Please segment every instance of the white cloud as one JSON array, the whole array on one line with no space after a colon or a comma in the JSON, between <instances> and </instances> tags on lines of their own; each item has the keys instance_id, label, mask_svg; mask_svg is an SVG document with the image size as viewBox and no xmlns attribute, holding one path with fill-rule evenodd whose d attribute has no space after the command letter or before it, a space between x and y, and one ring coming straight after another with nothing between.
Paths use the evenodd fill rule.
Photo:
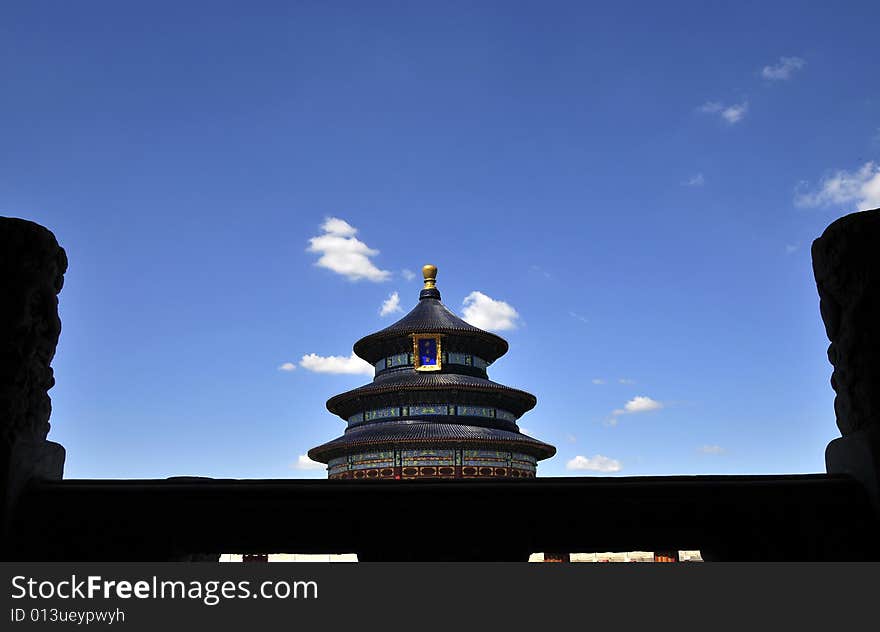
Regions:
<instances>
[{"instance_id":1,"label":"white cloud","mask_svg":"<svg viewBox=\"0 0 880 632\"><path fill-rule=\"evenodd\" d=\"M396 291L389 295L388 299L383 302L379 311L379 315L383 317L394 313L403 311L400 305L399 293Z\"/></svg>"},{"instance_id":2,"label":"white cloud","mask_svg":"<svg viewBox=\"0 0 880 632\"><path fill-rule=\"evenodd\" d=\"M624 412L629 413L637 413L650 411L659 409L663 407L662 403L646 396L636 396L624 405Z\"/></svg>"},{"instance_id":3,"label":"white cloud","mask_svg":"<svg viewBox=\"0 0 880 632\"><path fill-rule=\"evenodd\" d=\"M635 380L627 378L621 378L617 381L621 384L631 385L636 383Z\"/></svg>"},{"instance_id":4,"label":"white cloud","mask_svg":"<svg viewBox=\"0 0 880 632\"><path fill-rule=\"evenodd\" d=\"M747 101L741 104L730 106L724 109L721 113L721 115L728 123L733 124L739 122L744 117L748 107Z\"/></svg>"},{"instance_id":5,"label":"white cloud","mask_svg":"<svg viewBox=\"0 0 880 632\"><path fill-rule=\"evenodd\" d=\"M296 369L296 365L294 363L290 362L285 362L278 367L278 370L288 372L293 371Z\"/></svg>"},{"instance_id":6,"label":"white cloud","mask_svg":"<svg viewBox=\"0 0 880 632\"><path fill-rule=\"evenodd\" d=\"M336 235L343 237L352 237L357 233L357 229L344 220L335 217L331 217L326 219L322 227L325 233Z\"/></svg>"},{"instance_id":7,"label":"white cloud","mask_svg":"<svg viewBox=\"0 0 880 632\"><path fill-rule=\"evenodd\" d=\"M761 73L763 78L770 80L787 80L798 70L804 67L806 62L802 58L796 57L780 57L778 63L774 65L768 65L763 68Z\"/></svg>"},{"instance_id":8,"label":"white cloud","mask_svg":"<svg viewBox=\"0 0 880 632\"><path fill-rule=\"evenodd\" d=\"M412 270L407 269L403 269L402 271L401 269L401 274L406 281L411 281L415 279L416 275Z\"/></svg>"},{"instance_id":9,"label":"white cloud","mask_svg":"<svg viewBox=\"0 0 880 632\"><path fill-rule=\"evenodd\" d=\"M683 186L695 187L699 187L705 185L705 179L703 173L697 173L697 174L682 182Z\"/></svg>"},{"instance_id":10,"label":"white cloud","mask_svg":"<svg viewBox=\"0 0 880 632\"><path fill-rule=\"evenodd\" d=\"M329 356L325 357L312 353L303 356L299 364L302 368L319 373L342 374L360 374L372 376L375 374L374 367L365 361L358 357L353 352L349 357L337 356Z\"/></svg>"},{"instance_id":11,"label":"white cloud","mask_svg":"<svg viewBox=\"0 0 880 632\"><path fill-rule=\"evenodd\" d=\"M358 231L344 220L330 216L321 226L324 234L310 238L307 251L321 254L315 265L329 269L353 281L365 279L375 282L386 281L392 273L376 267L369 258L379 254L378 250L372 249L354 236Z\"/></svg>"},{"instance_id":12,"label":"white cloud","mask_svg":"<svg viewBox=\"0 0 880 632\"><path fill-rule=\"evenodd\" d=\"M524 427L520 427L520 432L523 434L531 436L532 434L531 430Z\"/></svg>"},{"instance_id":13,"label":"white cloud","mask_svg":"<svg viewBox=\"0 0 880 632\"><path fill-rule=\"evenodd\" d=\"M499 331L517 328L519 315L511 305L503 301L494 299L478 291L473 291L464 299L462 315L464 320L474 326L482 329Z\"/></svg>"},{"instance_id":14,"label":"white cloud","mask_svg":"<svg viewBox=\"0 0 880 632\"><path fill-rule=\"evenodd\" d=\"M599 378L594 378L593 380L592 378L592 383L596 385L602 385L606 383L606 380Z\"/></svg>"},{"instance_id":15,"label":"white cloud","mask_svg":"<svg viewBox=\"0 0 880 632\"><path fill-rule=\"evenodd\" d=\"M322 470L327 468L324 464L311 460L306 453L298 456L297 462L291 465L292 469L305 470Z\"/></svg>"},{"instance_id":16,"label":"white cloud","mask_svg":"<svg viewBox=\"0 0 880 632\"><path fill-rule=\"evenodd\" d=\"M748 102L745 101L739 104L729 105L725 105L719 102L707 102L700 107L700 111L706 113L718 113L728 124L734 124L740 121L745 115L748 109Z\"/></svg>"},{"instance_id":17,"label":"white cloud","mask_svg":"<svg viewBox=\"0 0 880 632\"><path fill-rule=\"evenodd\" d=\"M604 472L619 472L622 468L621 461L598 454L590 458L579 455L570 460L566 464L566 469L571 470L586 470Z\"/></svg>"},{"instance_id":18,"label":"white cloud","mask_svg":"<svg viewBox=\"0 0 880 632\"><path fill-rule=\"evenodd\" d=\"M880 207L880 165L869 161L856 171L850 172L839 170L824 178L817 189L811 192L797 193L805 188L805 184L801 183L796 191L794 204L801 207L814 207L838 205L853 205L855 210L865 210Z\"/></svg>"},{"instance_id":19,"label":"white cloud","mask_svg":"<svg viewBox=\"0 0 880 632\"><path fill-rule=\"evenodd\" d=\"M635 414L657 410L663 408L663 403L646 396L637 396L626 402L622 409L616 409L612 411L610 419L606 423L612 426L617 425L617 417L628 414Z\"/></svg>"},{"instance_id":20,"label":"white cloud","mask_svg":"<svg viewBox=\"0 0 880 632\"><path fill-rule=\"evenodd\" d=\"M704 445L698 448L698 452L709 455L719 455L724 453L727 451L719 445Z\"/></svg>"}]
</instances>

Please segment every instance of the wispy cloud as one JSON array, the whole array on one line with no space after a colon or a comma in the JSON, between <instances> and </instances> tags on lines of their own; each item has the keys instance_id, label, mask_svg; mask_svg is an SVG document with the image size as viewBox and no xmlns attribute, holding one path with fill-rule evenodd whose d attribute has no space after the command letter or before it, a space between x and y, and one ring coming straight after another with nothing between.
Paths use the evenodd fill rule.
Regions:
<instances>
[{"instance_id":1,"label":"wispy cloud","mask_svg":"<svg viewBox=\"0 0 880 632\"><path fill-rule=\"evenodd\" d=\"M622 469L622 465L619 460L607 457L597 453L595 456L589 458L581 455L576 456L566 463L566 469L573 471L595 471L609 473L617 472Z\"/></svg>"},{"instance_id":2,"label":"wispy cloud","mask_svg":"<svg viewBox=\"0 0 880 632\"><path fill-rule=\"evenodd\" d=\"M296 369L296 365L294 363L290 362L285 362L278 367L278 370L288 372L293 371Z\"/></svg>"},{"instance_id":3,"label":"wispy cloud","mask_svg":"<svg viewBox=\"0 0 880 632\"><path fill-rule=\"evenodd\" d=\"M402 277L407 281L411 281L416 278L416 273L411 270L407 269L402 269L401 272Z\"/></svg>"},{"instance_id":4,"label":"wispy cloud","mask_svg":"<svg viewBox=\"0 0 880 632\"><path fill-rule=\"evenodd\" d=\"M777 81L790 79L795 72L803 68L807 64L801 57L780 57L776 64L764 66L761 72L761 74L764 79Z\"/></svg>"},{"instance_id":5,"label":"wispy cloud","mask_svg":"<svg viewBox=\"0 0 880 632\"><path fill-rule=\"evenodd\" d=\"M811 191L808 184L803 182L799 184L795 191L795 198L794 202L796 206L807 207L848 206L847 210L865 210L880 207L880 165L870 161L855 171L838 170L823 178L818 186Z\"/></svg>"},{"instance_id":6,"label":"wispy cloud","mask_svg":"<svg viewBox=\"0 0 880 632\"><path fill-rule=\"evenodd\" d=\"M632 379L626 378L621 378L617 381L621 384L628 385L632 385L636 383L636 381Z\"/></svg>"},{"instance_id":7,"label":"wispy cloud","mask_svg":"<svg viewBox=\"0 0 880 632\"><path fill-rule=\"evenodd\" d=\"M530 268L533 271L543 275L546 279L552 279L551 273L545 270L541 266L535 265L531 265Z\"/></svg>"},{"instance_id":8,"label":"wispy cloud","mask_svg":"<svg viewBox=\"0 0 880 632\"><path fill-rule=\"evenodd\" d=\"M618 417L623 415L636 414L654 411L663 408L663 403L646 396L636 396L625 403L623 407L612 411L611 416L606 423L612 426L618 425Z\"/></svg>"},{"instance_id":9,"label":"wispy cloud","mask_svg":"<svg viewBox=\"0 0 880 632\"><path fill-rule=\"evenodd\" d=\"M702 454L711 455L718 455L723 454L727 451L719 445L703 445L698 448L697 451Z\"/></svg>"},{"instance_id":10,"label":"wispy cloud","mask_svg":"<svg viewBox=\"0 0 880 632\"><path fill-rule=\"evenodd\" d=\"M714 101L709 101L699 108L701 112L717 114L728 123L732 125L742 120L746 115L748 108L748 101L743 101L742 103L731 105L726 105L720 102Z\"/></svg>"},{"instance_id":11,"label":"wispy cloud","mask_svg":"<svg viewBox=\"0 0 880 632\"><path fill-rule=\"evenodd\" d=\"M683 186L694 187L702 187L705 183L705 179L703 173L697 173L681 183Z\"/></svg>"},{"instance_id":12,"label":"wispy cloud","mask_svg":"<svg viewBox=\"0 0 880 632\"><path fill-rule=\"evenodd\" d=\"M595 378L591 380L594 385L602 385L606 384L606 380L599 378Z\"/></svg>"},{"instance_id":13,"label":"wispy cloud","mask_svg":"<svg viewBox=\"0 0 880 632\"><path fill-rule=\"evenodd\" d=\"M329 356L325 357L312 353L303 356L299 364L303 368L310 371L319 373L340 374L360 374L372 376L375 374L374 367L365 361L358 357L353 352L349 357L339 356Z\"/></svg>"},{"instance_id":14,"label":"wispy cloud","mask_svg":"<svg viewBox=\"0 0 880 632\"><path fill-rule=\"evenodd\" d=\"M353 281L364 279L375 282L387 281L391 275L389 271L378 269L370 258L379 254L378 250L372 249L355 237L358 230L344 220L330 216L321 226L323 234L310 238L307 252L319 253L321 255L315 265L326 268Z\"/></svg>"},{"instance_id":15,"label":"wispy cloud","mask_svg":"<svg viewBox=\"0 0 880 632\"><path fill-rule=\"evenodd\" d=\"M574 311L569 311L569 315L573 318L579 321L584 323L588 323L589 321L586 317Z\"/></svg>"},{"instance_id":16,"label":"wispy cloud","mask_svg":"<svg viewBox=\"0 0 880 632\"><path fill-rule=\"evenodd\" d=\"M304 470L323 470L327 468L324 464L311 460L306 453L298 456L297 461L291 465L291 469Z\"/></svg>"},{"instance_id":17,"label":"wispy cloud","mask_svg":"<svg viewBox=\"0 0 880 632\"><path fill-rule=\"evenodd\" d=\"M382 304L379 311L379 315L382 317L399 312L403 311L400 305L399 293L396 291L389 295L389 296Z\"/></svg>"},{"instance_id":18,"label":"wispy cloud","mask_svg":"<svg viewBox=\"0 0 880 632\"><path fill-rule=\"evenodd\" d=\"M785 253L788 255L792 254L798 250L800 246L798 245L800 244L786 244L785 247Z\"/></svg>"},{"instance_id":19,"label":"wispy cloud","mask_svg":"<svg viewBox=\"0 0 880 632\"><path fill-rule=\"evenodd\" d=\"M518 326L519 314L511 305L504 301L494 299L478 291L473 291L464 299L462 314L465 321L476 327L487 330L500 331L514 329Z\"/></svg>"}]
</instances>

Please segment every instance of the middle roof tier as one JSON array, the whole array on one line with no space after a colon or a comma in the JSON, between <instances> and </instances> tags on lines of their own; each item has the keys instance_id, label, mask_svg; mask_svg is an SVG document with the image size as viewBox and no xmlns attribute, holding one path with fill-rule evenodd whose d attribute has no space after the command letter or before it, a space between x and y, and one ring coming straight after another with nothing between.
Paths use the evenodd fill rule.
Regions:
<instances>
[{"instance_id":1,"label":"middle roof tier","mask_svg":"<svg viewBox=\"0 0 880 632\"><path fill-rule=\"evenodd\" d=\"M537 404L535 396L527 392L500 384L484 378L454 373L418 373L414 371L399 371L377 376L371 383L335 396L327 401L327 409L332 413L347 420L350 416L368 409L394 405L435 403L464 404L495 406L511 412L518 418Z\"/></svg>"}]
</instances>

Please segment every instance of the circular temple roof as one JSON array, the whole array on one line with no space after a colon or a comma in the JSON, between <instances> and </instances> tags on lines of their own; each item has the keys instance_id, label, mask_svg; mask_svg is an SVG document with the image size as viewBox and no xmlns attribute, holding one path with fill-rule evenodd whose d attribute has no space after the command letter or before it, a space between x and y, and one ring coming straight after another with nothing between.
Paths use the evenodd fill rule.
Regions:
<instances>
[{"instance_id":1,"label":"circular temple roof","mask_svg":"<svg viewBox=\"0 0 880 632\"><path fill-rule=\"evenodd\" d=\"M475 349L480 351L487 362L492 362L506 353L508 349L508 343L501 337L473 326L457 316L441 302L441 295L435 284L436 280L437 268L430 264L423 267L424 287L421 291L418 304L407 314L399 320L386 328L363 337L355 343L353 350L361 358L372 364L389 354L389 348L401 338L420 333L428 333L449 334L472 339Z\"/></svg>"},{"instance_id":2,"label":"circular temple roof","mask_svg":"<svg viewBox=\"0 0 880 632\"><path fill-rule=\"evenodd\" d=\"M356 420L351 417L373 408L438 403L490 406L509 412L517 418L537 404L535 395L488 380L484 367L450 362L431 370L412 364L414 348L418 341L413 334L434 334L442 337L434 350L450 354L464 354L491 363L508 351L508 344L503 338L467 323L443 305L436 284L436 266L426 265L423 269L425 282L417 305L406 315L392 325L359 340L354 346L355 353L371 364L405 352L410 355L410 364L395 365L385 364L370 383L330 398L326 403L329 411L351 422L343 435L308 452L311 459L325 463L335 457L373 449L447 447L514 451L544 459L553 456L557 450L552 446L520 433L513 420L481 425L472 417L453 417L435 421L401 412L404 417L392 420Z\"/></svg>"}]
</instances>

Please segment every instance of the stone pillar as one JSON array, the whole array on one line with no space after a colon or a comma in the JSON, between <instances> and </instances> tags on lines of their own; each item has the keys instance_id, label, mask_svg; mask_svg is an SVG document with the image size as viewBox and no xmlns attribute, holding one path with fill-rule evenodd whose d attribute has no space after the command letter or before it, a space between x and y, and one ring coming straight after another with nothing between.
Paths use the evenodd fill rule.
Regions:
<instances>
[{"instance_id":1,"label":"stone pillar","mask_svg":"<svg viewBox=\"0 0 880 632\"><path fill-rule=\"evenodd\" d=\"M679 552L678 550L664 550L660 551L653 551L653 561L663 563L674 563L680 561Z\"/></svg>"},{"instance_id":2,"label":"stone pillar","mask_svg":"<svg viewBox=\"0 0 880 632\"><path fill-rule=\"evenodd\" d=\"M50 231L35 223L20 219L0 217L0 542L8 543L7 530L14 503L29 481L36 479L60 479L63 473L64 451L63 446L46 440L50 427L51 401L47 392L55 384L51 366L61 329L57 296L63 286L63 276L67 268L67 256ZM1 559L10 559L5 544L0 544Z\"/></svg>"},{"instance_id":3,"label":"stone pillar","mask_svg":"<svg viewBox=\"0 0 880 632\"><path fill-rule=\"evenodd\" d=\"M545 552L543 562L568 563L571 561L569 553L551 552Z\"/></svg>"},{"instance_id":4,"label":"stone pillar","mask_svg":"<svg viewBox=\"0 0 880 632\"><path fill-rule=\"evenodd\" d=\"M812 245L813 270L820 299L820 310L829 340L828 357L834 368L830 383L836 394L834 405L837 424L842 436L829 444L825 452L827 473L847 473L860 480L867 490L876 510L880 510L880 385L880 208L847 215L833 222Z\"/></svg>"}]
</instances>

